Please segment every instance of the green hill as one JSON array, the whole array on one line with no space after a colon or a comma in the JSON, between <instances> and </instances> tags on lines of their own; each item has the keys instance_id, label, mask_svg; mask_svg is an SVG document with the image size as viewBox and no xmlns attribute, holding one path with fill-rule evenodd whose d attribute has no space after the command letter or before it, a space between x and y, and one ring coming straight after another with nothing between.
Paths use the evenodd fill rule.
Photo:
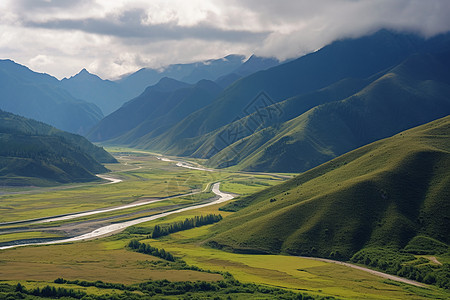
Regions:
<instances>
[{"instance_id":1,"label":"green hill","mask_svg":"<svg viewBox=\"0 0 450 300\"><path fill-rule=\"evenodd\" d=\"M116 161L111 155L101 148L94 145L81 136L61 131L46 124L9 113L0 110L0 163L0 185L50 185L58 183L80 182L98 180L94 174L109 171L99 163L111 163Z\"/></svg>"},{"instance_id":2,"label":"green hill","mask_svg":"<svg viewBox=\"0 0 450 300\"><path fill-rule=\"evenodd\" d=\"M207 164L214 167L220 167L238 164L236 168L252 171L302 172L342 154L379 139L387 137L407 129L450 114L450 52L439 54L417 54L410 57L364 88L339 101L334 101L345 94L344 84L336 85L332 88L328 88L315 95L310 106L317 105L307 112L309 98L304 96L291 99L278 104L279 110L285 112L282 117L290 117L291 111L306 112L278 126L268 126L230 145L211 158ZM239 120L241 125L246 120ZM302 111L301 105L305 106Z\"/></svg>"},{"instance_id":3,"label":"green hill","mask_svg":"<svg viewBox=\"0 0 450 300\"><path fill-rule=\"evenodd\" d=\"M217 167L221 168L235 165L249 156L253 155L255 151L280 133L284 123L295 118L313 108L319 105L343 99L356 93L381 76L381 73L367 79L344 79L323 89L309 93L290 98L282 102L264 108L263 113L271 113L270 117L265 118L261 118L257 112L222 127L206 135L196 138L193 142L198 146L192 156L203 158L210 158L208 164L213 167Z\"/></svg>"},{"instance_id":4,"label":"green hill","mask_svg":"<svg viewBox=\"0 0 450 300\"><path fill-rule=\"evenodd\" d=\"M446 250L450 241L450 172L450 116L443 118L357 149L310 170L282 184L237 200L227 205L222 209L238 211L213 227L215 236L210 239L209 244L220 248L243 252L282 253L348 259L360 250L378 247L397 250L404 249L428 250L436 245Z\"/></svg>"}]
</instances>

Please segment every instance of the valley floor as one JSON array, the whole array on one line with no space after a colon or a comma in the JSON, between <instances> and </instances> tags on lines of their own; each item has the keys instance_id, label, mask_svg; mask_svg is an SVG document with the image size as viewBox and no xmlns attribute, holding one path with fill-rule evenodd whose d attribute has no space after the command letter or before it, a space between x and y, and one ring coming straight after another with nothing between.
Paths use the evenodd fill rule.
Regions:
<instances>
[{"instance_id":1,"label":"valley floor","mask_svg":"<svg viewBox=\"0 0 450 300\"><path fill-rule=\"evenodd\" d=\"M121 163L107 166L115 172L108 177L122 180L112 184L87 184L61 189L39 189L34 193L28 189L24 194L16 190L12 193L0 195L1 206L0 245L6 246L14 243L51 240L58 238L67 242L67 238L95 231L102 227L127 223L135 226L117 228L111 232L116 234L92 240L50 245L30 246L0 250L0 280L5 284L15 285L19 282L29 289L48 285L61 287L52 281L58 278L91 282L100 281L130 285L149 280L198 281L214 282L224 279L226 271L242 283L253 283L265 286L269 289L278 288L320 296L330 296L342 299L446 299L450 295L445 291L434 287L394 281L369 272L333 262L300 257L277 255L258 255L230 253L207 247L202 243L213 234L212 224L174 233L153 240L150 234L155 226L171 223L206 214L220 214L225 218L232 213L220 211L220 202L230 200L234 194L247 195L283 181L285 175L240 173L199 169L197 165L189 164L192 168L177 166L177 162L158 159L153 154L125 149L111 149ZM187 268L157 257L131 251L126 246L132 238L171 253L195 268ZM123 293L119 290L112 291L94 287L90 288L67 283L64 287L78 289L90 294ZM245 299L249 294L236 293L234 299ZM258 292L253 295L263 298Z\"/></svg>"}]
</instances>

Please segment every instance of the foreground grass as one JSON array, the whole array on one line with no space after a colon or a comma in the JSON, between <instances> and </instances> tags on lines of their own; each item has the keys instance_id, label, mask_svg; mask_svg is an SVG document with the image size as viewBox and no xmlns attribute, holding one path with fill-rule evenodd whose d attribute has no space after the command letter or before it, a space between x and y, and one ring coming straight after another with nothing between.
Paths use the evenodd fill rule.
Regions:
<instances>
[{"instance_id":1,"label":"foreground grass","mask_svg":"<svg viewBox=\"0 0 450 300\"><path fill-rule=\"evenodd\" d=\"M440 290L432 287L426 289L413 287L388 281L364 272L337 265L290 256L272 255L249 255L230 253L204 247L200 243L211 234L210 225L175 233L161 239L147 239L147 235L138 235L125 232L108 238L86 242L60 245L28 247L0 251L0 280L17 281L23 282L31 280L42 286L49 284L59 276L69 280L101 281L116 283L133 284L148 280L193 281L215 281L223 279L222 275L188 270L177 270L165 265L161 259L147 255L126 250L127 243L133 238L139 238L155 247L162 248L180 257L190 265L194 265L204 269L229 272L238 280L244 283L257 283L272 287L284 288L298 292L306 292L313 295L330 296L345 299L444 299L449 295ZM151 228L155 225L180 220L197 215L205 215L211 213L219 213L218 209L220 205L216 205L182 213L139 225L139 227ZM230 213L219 212L225 217Z\"/></svg>"},{"instance_id":2,"label":"foreground grass","mask_svg":"<svg viewBox=\"0 0 450 300\"><path fill-rule=\"evenodd\" d=\"M293 256L271 255L250 255L225 252L201 246L201 241L211 236L210 225L172 234L168 237L157 239L144 239L143 242L147 242L156 247L160 247L180 256L187 262L205 269L222 270L229 272L238 280L244 282L254 282L270 286L281 287L296 291L305 291L309 293L324 296L330 296L345 299L445 299L450 295L444 291L434 287L425 288L418 288L404 284L400 284L385 280L365 272L338 265L305 259Z\"/></svg>"},{"instance_id":3,"label":"foreground grass","mask_svg":"<svg viewBox=\"0 0 450 300\"><path fill-rule=\"evenodd\" d=\"M107 282L131 284L141 282L145 280L159 280L166 279L172 281L198 281L216 281L222 279L221 275L188 270L175 270L163 268L153 263L162 260L154 257L125 250L126 241L107 239L100 241L94 241L60 245L28 247L22 247L0 252L1 267L0 272L0 280L9 280L24 281L28 280L39 281L52 281L58 277L62 277L70 280L103 281Z\"/></svg>"}]
</instances>

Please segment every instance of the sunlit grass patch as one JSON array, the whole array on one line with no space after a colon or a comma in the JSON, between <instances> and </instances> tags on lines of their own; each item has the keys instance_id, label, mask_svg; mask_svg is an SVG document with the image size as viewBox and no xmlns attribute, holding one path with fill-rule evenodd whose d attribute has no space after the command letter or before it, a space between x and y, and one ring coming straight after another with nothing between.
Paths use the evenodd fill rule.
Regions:
<instances>
[{"instance_id":1,"label":"sunlit grass patch","mask_svg":"<svg viewBox=\"0 0 450 300\"><path fill-rule=\"evenodd\" d=\"M195 280L219 280L223 277L217 274L213 274L189 270L151 269L148 264L142 262L161 260L154 257L126 250L122 242L110 240L106 242L97 240L93 241L59 245L17 248L0 252L1 267L0 272L0 280L17 280L52 281L59 277L72 280L101 281L127 284L141 282L147 280L154 280L165 279L173 281Z\"/></svg>"},{"instance_id":2,"label":"sunlit grass patch","mask_svg":"<svg viewBox=\"0 0 450 300\"><path fill-rule=\"evenodd\" d=\"M52 233L37 231L29 231L27 232L13 233L9 233L1 234L0 237L0 243L8 242L17 240L26 239L50 238L61 237L61 235L56 234Z\"/></svg>"}]
</instances>

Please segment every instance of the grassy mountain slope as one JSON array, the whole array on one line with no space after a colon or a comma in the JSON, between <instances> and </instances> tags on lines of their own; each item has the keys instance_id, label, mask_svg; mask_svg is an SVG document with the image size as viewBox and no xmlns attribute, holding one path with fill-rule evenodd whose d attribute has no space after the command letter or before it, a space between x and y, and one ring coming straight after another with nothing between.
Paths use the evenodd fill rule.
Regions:
<instances>
[{"instance_id":1,"label":"grassy mountain slope","mask_svg":"<svg viewBox=\"0 0 450 300\"><path fill-rule=\"evenodd\" d=\"M253 74L237 81L222 92L212 104L190 115L166 132L149 143L148 147L152 149L177 154L175 149L181 149L190 139L210 132L254 112L257 106L262 104L251 102L264 90L273 102L278 102L294 96L311 92L328 86L345 78L366 78L372 75L399 63L409 55L415 52L423 45L423 41L416 36L398 34L386 31L380 31L373 35L353 40L338 41L315 52L290 62L262 71Z\"/></svg>"},{"instance_id":2,"label":"grassy mountain slope","mask_svg":"<svg viewBox=\"0 0 450 300\"><path fill-rule=\"evenodd\" d=\"M203 107L208 104L223 89L215 83L207 80L203 80L194 85L190 85L173 79L164 78L157 84L147 88L145 92L138 97L130 101L124 105L118 110L101 121L88 136L92 140L108 140L107 143L120 144L125 144L144 148L147 140L154 136L164 132L167 127L176 123L194 111Z\"/></svg>"},{"instance_id":3,"label":"grassy mountain slope","mask_svg":"<svg viewBox=\"0 0 450 300\"><path fill-rule=\"evenodd\" d=\"M143 135L141 133L139 139L130 144L135 147L148 148L147 144L150 139L164 133L169 128L190 114L207 105L223 90L218 84L208 80L202 80L190 88L178 90L170 97L178 100L175 106L168 106L166 110L161 112L159 116L153 120L145 122L132 131L138 130L147 134ZM148 130L150 128L153 130Z\"/></svg>"},{"instance_id":4,"label":"grassy mountain slope","mask_svg":"<svg viewBox=\"0 0 450 300\"><path fill-rule=\"evenodd\" d=\"M450 52L438 55L422 54L414 55L360 91L342 101L333 101L317 106L303 114L283 124L275 130L269 127L259 131L229 146L210 159L210 166L226 166L238 163L237 168L254 171L259 170L285 172L299 172L304 171L349 151L379 139L387 137L404 130L450 114Z\"/></svg>"},{"instance_id":5,"label":"grassy mountain slope","mask_svg":"<svg viewBox=\"0 0 450 300\"><path fill-rule=\"evenodd\" d=\"M59 80L48 75L36 73L25 67L8 60L2 60L0 63L0 88L2 91L2 96L0 100L0 108L7 111L44 122L63 130L83 134L85 133L103 117L101 110L93 104L75 98L65 90L59 87Z\"/></svg>"},{"instance_id":6,"label":"grassy mountain slope","mask_svg":"<svg viewBox=\"0 0 450 300\"><path fill-rule=\"evenodd\" d=\"M257 149L276 136L281 128L283 123L293 119L313 108L321 104L341 100L346 98L359 91L382 75L382 73L367 79L344 79L323 89L293 97L279 103L271 105L261 110L220 128L206 135L196 139L198 142L198 147L192 156L204 158L212 158L208 161L208 165L220 168L233 165L251 154ZM249 136L256 137L249 142L239 141ZM264 134L260 135L254 135L254 134L264 129Z\"/></svg>"},{"instance_id":7,"label":"grassy mountain slope","mask_svg":"<svg viewBox=\"0 0 450 300\"><path fill-rule=\"evenodd\" d=\"M358 251L367 247L389 247L393 249L402 249L417 243L417 239L435 241L449 245L450 241L450 201L450 117L443 118L355 150L304 173L282 184L230 203L224 209L238 211L213 227L217 234L209 241L210 245L236 251L251 252L282 253L328 257L349 258Z\"/></svg>"},{"instance_id":8,"label":"grassy mountain slope","mask_svg":"<svg viewBox=\"0 0 450 300\"><path fill-rule=\"evenodd\" d=\"M81 136L64 132L43 123L22 117L0 110L0 153L0 185L48 185L58 183L78 182L96 180L98 179L94 174L108 171L98 162L116 162L114 158L102 148L95 146Z\"/></svg>"},{"instance_id":9,"label":"grassy mountain slope","mask_svg":"<svg viewBox=\"0 0 450 300\"><path fill-rule=\"evenodd\" d=\"M129 101L116 111L106 117L95 126L87 136L90 140L97 141L103 141L119 137L120 136L135 128L147 119L151 119L159 116L156 112L162 107L166 107L168 103L165 103L172 93L178 89L184 88L190 85L173 79L163 78L158 83L153 86L149 86L141 95Z\"/></svg>"}]
</instances>

